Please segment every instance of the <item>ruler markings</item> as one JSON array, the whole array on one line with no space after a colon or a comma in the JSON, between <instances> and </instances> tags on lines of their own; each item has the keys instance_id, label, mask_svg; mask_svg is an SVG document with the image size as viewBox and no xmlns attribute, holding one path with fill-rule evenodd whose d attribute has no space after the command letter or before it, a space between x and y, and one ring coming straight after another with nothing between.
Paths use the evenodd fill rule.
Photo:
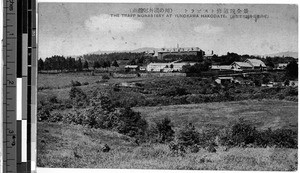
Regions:
<instances>
[{"instance_id":1,"label":"ruler markings","mask_svg":"<svg viewBox=\"0 0 300 173\"><path fill-rule=\"evenodd\" d=\"M6 158L3 168L3 172L27 172L36 171L36 153L30 153L36 150L36 136L31 137L31 132L36 131L36 123L31 121L36 119L36 110L34 106L36 106L36 78L36 41L35 13L36 1L34 0L11 0L9 1L5 1L4 10L4 30L3 46L4 64L3 91L7 90L3 96L5 100L3 103L3 110L5 115L3 117L3 128L6 133L3 138L3 145L5 152L3 152L3 158ZM35 69L30 69L32 65ZM32 74L35 78L30 78ZM21 120L20 117L20 111L21 113ZM16 109L16 107L21 109Z\"/></svg>"}]
</instances>

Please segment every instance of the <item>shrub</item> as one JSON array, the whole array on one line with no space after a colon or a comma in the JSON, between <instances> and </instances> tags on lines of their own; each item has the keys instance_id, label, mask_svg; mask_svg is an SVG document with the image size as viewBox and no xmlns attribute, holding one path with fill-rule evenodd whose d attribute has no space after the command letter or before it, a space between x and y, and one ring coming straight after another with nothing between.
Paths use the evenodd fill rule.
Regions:
<instances>
[{"instance_id":1,"label":"shrub","mask_svg":"<svg viewBox=\"0 0 300 173\"><path fill-rule=\"evenodd\" d=\"M122 108L121 107L120 112L118 115L118 123L116 128L119 133L127 135L131 137L139 137L137 138L144 136L145 132L147 128L147 121L141 117L140 113L138 112L133 111L131 108Z\"/></svg>"},{"instance_id":2,"label":"shrub","mask_svg":"<svg viewBox=\"0 0 300 173\"><path fill-rule=\"evenodd\" d=\"M262 131L257 131L253 125L249 122L247 122L242 119L240 119L229 128L223 129L220 131L218 135L220 144L222 145L229 146L249 146L268 147L266 146L272 147L277 146L275 147L286 148L297 148L297 131L294 131L290 129L281 129L273 130L273 132L270 128L266 130Z\"/></svg>"},{"instance_id":3,"label":"shrub","mask_svg":"<svg viewBox=\"0 0 300 173\"><path fill-rule=\"evenodd\" d=\"M65 123L74 124L78 124L83 125L82 122L83 118L82 117L82 113L80 111L76 110L75 111L69 112L63 115L62 120Z\"/></svg>"},{"instance_id":4,"label":"shrub","mask_svg":"<svg viewBox=\"0 0 300 173\"><path fill-rule=\"evenodd\" d=\"M272 136L272 140L273 144L277 146L277 147L292 148L297 148L297 132L290 129L278 129L274 131L273 132L271 136Z\"/></svg>"},{"instance_id":5,"label":"shrub","mask_svg":"<svg viewBox=\"0 0 300 173\"><path fill-rule=\"evenodd\" d=\"M171 97L169 96L180 96L189 94L185 88L177 87L172 87L174 86L170 87L160 92L159 95Z\"/></svg>"},{"instance_id":6,"label":"shrub","mask_svg":"<svg viewBox=\"0 0 300 173\"><path fill-rule=\"evenodd\" d=\"M238 145L245 145L256 142L255 141L255 137L256 139L257 132L254 126L248 122L241 118L235 123L234 123L232 127L231 128L231 139L233 143L233 145L237 146Z\"/></svg>"},{"instance_id":7,"label":"shrub","mask_svg":"<svg viewBox=\"0 0 300 173\"><path fill-rule=\"evenodd\" d=\"M111 99L110 95L107 93L105 93L97 90L92 93L93 97L91 100L92 106L100 106L103 111L110 112L114 112L116 108L114 104Z\"/></svg>"},{"instance_id":8,"label":"shrub","mask_svg":"<svg viewBox=\"0 0 300 173\"><path fill-rule=\"evenodd\" d=\"M87 95L82 91L82 89L76 87L72 87L69 93L69 96L72 101L73 101L73 105L81 107L79 106L86 106L88 103Z\"/></svg>"},{"instance_id":9,"label":"shrub","mask_svg":"<svg viewBox=\"0 0 300 173\"><path fill-rule=\"evenodd\" d=\"M103 75L102 78L104 80L109 80L111 78L107 75Z\"/></svg>"},{"instance_id":10,"label":"shrub","mask_svg":"<svg viewBox=\"0 0 300 173\"><path fill-rule=\"evenodd\" d=\"M215 145L215 141L216 137L217 136L219 135L219 131L218 129L210 128L211 129L206 129L202 131L199 135L199 145L203 147L207 147L211 145Z\"/></svg>"},{"instance_id":11,"label":"shrub","mask_svg":"<svg viewBox=\"0 0 300 173\"><path fill-rule=\"evenodd\" d=\"M71 80L71 86L75 87L76 86L81 86L81 83L79 81L75 81Z\"/></svg>"},{"instance_id":12,"label":"shrub","mask_svg":"<svg viewBox=\"0 0 300 173\"><path fill-rule=\"evenodd\" d=\"M158 141L162 143L167 142L168 142L172 141L174 137L174 133L175 133L173 129L172 130L171 120L167 117L165 117L165 118L157 122L156 121L156 126L158 134Z\"/></svg>"},{"instance_id":13,"label":"shrub","mask_svg":"<svg viewBox=\"0 0 300 173\"><path fill-rule=\"evenodd\" d=\"M199 135L200 135L198 131L197 131L192 123L189 123L189 124L180 129L177 136L178 144L182 145L186 147L192 146L199 143L200 142Z\"/></svg>"},{"instance_id":14,"label":"shrub","mask_svg":"<svg viewBox=\"0 0 300 173\"><path fill-rule=\"evenodd\" d=\"M62 121L63 117L61 113L57 112L56 112L52 114L51 114L48 120L50 122L58 122Z\"/></svg>"},{"instance_id":15,"label":"shrub","mask_svg":"<svg viewBox=\"0 0 300 173\"><path fill-rule=\"evenodd\" d=\"M108 111L100 105L87 110L84 114L82 123L91 127L97 128L108 129L112 129L119 125L118 115L116 112Z\"/></svg>"},{"instance_id":16,"label":"shrub","mask_svg":"<svg viewBox=\"0 0 300 173\"><path fill-rule=\"evenodd\" d=\"M170 142L168 146L169 146L169 150L170 150L172 155L179 156L184 156L186 154L186 150L184 146L176 142L172 141L173 142Z\"/></svg>"},{"instance_id":17,"label":"shrub","mask_svg":"<svg viewBox=\"0 0 300 173\"><path fill-rule=\"evenodd\" d=\"M38 121L44 121L48 120L50 116L50 112L52 111L52 107L51 106L47 104L48 105L43 105L39 104L37 110L37 117Z\"/></svg>"},{"instance_id":18,"label":"shrub","mask_svg":"<svg viewBox=\"0 0 300 173\"><path fill-rule=\"evenodd\" d=\"M58 100L56 95L52 95L48 97L48 101L51 103L58 103Z\"/></svg>"},{"instance_id":19,"label":"shrub","mask_svg":"<svg viewBox=\"0 0 300 173\"><path fill-rule=\"evenodd\" d=\"M159 139L159 134L156 124L150 121L148 124L148 126L146 132L145 138L148 142L153 143L161 142L159 141L160 137Z\"/></svg>"},{"instance_id":20,"label":"shrub","mask_svg":"<svg viewBox=\"0 0 300 173\"><path fill-rule=\"evenodd\" d=\"M288 87L284 89L280 92L286 97L287 96L298 96L298 92L297 88L292 87Z\"/></svg>"}]
</instances>

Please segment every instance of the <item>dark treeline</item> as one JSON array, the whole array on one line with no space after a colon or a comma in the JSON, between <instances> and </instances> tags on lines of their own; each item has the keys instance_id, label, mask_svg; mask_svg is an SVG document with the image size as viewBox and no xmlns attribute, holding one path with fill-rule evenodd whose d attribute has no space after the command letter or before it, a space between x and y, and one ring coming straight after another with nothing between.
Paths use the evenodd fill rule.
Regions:
<instances>
[{"instance_id":1,"label":"dark treeline","mask_svg":"<svg viewBox=\"0 0 300 173\"><path fill-rule=\"evenodd\" d=\"M236 53L231 53L229 52L225 55L220 55L222 56L214 55L212 56L211 61L214 64L225 65L229 65L236 61L241 62L241 61L245 61L247 59L259 59L261 60L268 66L274 67L276 64L281 63L287 63L292 61L295 59L292 57L267 57L263 58L260 56L249 55L245 54L246 55L240 55Z\"/></svg>"},{"instance_id":2,"label":"dark treeline","mask_svg":"<svg viewBox=\"0 0 300 173\"><path fill-rule=\"evenodd\" d=\"M45 71L54 70L62 72L65 71L83 71L84 69L88 69L88 65L87 61L82 61L81 57L77 60L74 58L69 57L65 58L64 56L55 55L51 57L44 60L41 59L41 57L38 61L38 71Z\"/></svg>"},{"instance_id":3,"label":"dark treeline","mask_svg":"<svg viewBox=\"0 0 300 173\"><path fill-rule=\"evenodd\" d=\"M86 54L81 57L89 62L108 62L108 61L112 64L117 61L126 61L126 63L121 65L143 65L148 63L153 62L157 60L157 58L147 54L143 52L141 53L122 52L118 52L120 53L99 54Z\"/></svg>"},{"instance_id":4,"label":"dark treeline","mask_svg":"<svg viewBox=\"0 0 300 173\"><path fill-rule=\"evenodd\" d=\"M68 71L80 71L87 70L90 68L103 68L112 67L110 66L118 67L121 65L143 65L152 62L154 62L157 58L150 56L145 53L127 53L126 52L122 53L98 54L88 54L81 56L76 60L75 58L67 57L57 55L51 56L53 57L48 57L44 60L40 58L38 61L38 71L43 71L56 70L61 72ZM118 61L124 61L125 63L121 64L120 65Z\"/></svg>"}]
</instances>

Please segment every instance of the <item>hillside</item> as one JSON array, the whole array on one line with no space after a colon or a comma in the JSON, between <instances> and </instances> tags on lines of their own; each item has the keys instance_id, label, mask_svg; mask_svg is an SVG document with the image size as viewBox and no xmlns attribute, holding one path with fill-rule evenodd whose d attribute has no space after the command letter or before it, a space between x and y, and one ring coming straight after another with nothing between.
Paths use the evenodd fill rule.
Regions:
<instances>
[{"instance_id":1,"label":"hillside","mask_svg":"<svg viewBox=\"0 0 300 173\"><path fill-rule=\"evenodd\" d=\"M220 147L213 153L202 148L196 153L187 152L184 157L172 155L167 144L153 143L146 143L138 145L129 137L115 132L99 129L92 129L79 125L74 125L59 123L38 122L38 132L37 146L38 154L37 165L40 167L49 167L56 168L60 167L71 168L95 168L152 169L217 170L241 170L288 171L297 170L297 149L277 148L232 148L225 150ZM221 125L230 124L232 119L239 116L243 116L254 122L264 122L261 126L278 128L283 127L297 127L297 103L292 102L263 100L261 101L247 101L209 104L186 105L177 105L177 112L174 106L143 107L135 108L135 110L141 111L143 116L151 121L167 115L172 119L174 126L178 126L185 122L193 122L199 128L208 123ZM106 144L110 147L110 152L105 152L101 151L101 147Z\"/></svg>"},{"instance_id":2,"label":"hillside","mask_svg":"<svg viewBox=\"0 0 300 173\"><path fill-rule=\"evenodd\" d=\"M149 52L154 50L155 51L159 50L158 48L148 47L142 47L144 48L140 48L131 50L124 50L108 51L98 50L98 51L90 53L91 54L103 54L107 53L106 54L118 52L127 52L136 53L145 52Z\"/></svg>"}]
</instances>

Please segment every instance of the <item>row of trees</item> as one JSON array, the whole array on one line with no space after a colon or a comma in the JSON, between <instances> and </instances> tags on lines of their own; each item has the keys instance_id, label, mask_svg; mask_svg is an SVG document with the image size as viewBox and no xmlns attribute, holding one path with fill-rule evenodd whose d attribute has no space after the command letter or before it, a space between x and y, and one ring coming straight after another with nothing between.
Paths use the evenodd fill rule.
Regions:
<instances>
[{"instance_id":1,"label":"row of trees","mask_svg":"<svg viewBox=\"0 0 300 173\"><path fill-rule=\"evenodd\" d=\"M54 70L62 72L65 71L79 71L88 70L90 66L87 60L83 61L82 62L82 58L78 58L78 60L77 60L74 58L69 57L65 58L64 56L54 55L54 56L47 58L44 60L40 58L38 61L38 71L45 71ZM93 66L94 70L96 68L105 68L113 66L118 67L119 67L119 65L116 60L112 61L112 62L108 60L104 60L100 59L99 61L94 61Z\"/></svg>"},{"instance_id":2,"label":"row of trees","mask_svg":"<svg viewBox=\"0 0 300 173\"><path fill-rule=\"evenodd\" d=\"M99 68L107 68L113 66L115 67L119 67L119 65L117 61L115 60L112 62L111 62L108 60L101 60L99 61L94 61L93 66L94 69Z\"/></svg>"},{"instance_id":3,"label":"row of trees","mask_svg":"<svg viewBox=\"0 0 300 173\"><path fill-rule=\"evenodd\" d=\"M81 58L80 58L77 60L74 58L69 57L65 58L64 56L54 55L54 56L47 58L44 60L41 59L41 57L38 61L38 71L43 71L56 70L61 72L66 71L81 71L85 69L88 69L89 66L87 61L82 62Z\"/></svg>"}]
</instances>

